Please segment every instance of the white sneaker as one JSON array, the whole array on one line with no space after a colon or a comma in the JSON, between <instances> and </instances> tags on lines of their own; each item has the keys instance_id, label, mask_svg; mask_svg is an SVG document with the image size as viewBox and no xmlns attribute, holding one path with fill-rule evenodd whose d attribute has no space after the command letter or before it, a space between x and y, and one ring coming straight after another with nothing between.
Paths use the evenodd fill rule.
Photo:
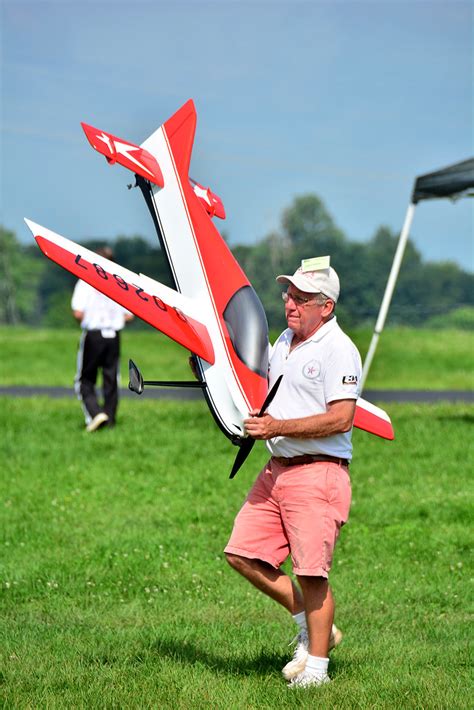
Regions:
<instances>
[{"instance_id":1,"label":"white sneaker","mask_svg":"<svg viewBox=\"0 0 474 710\"><path fill-rule=\"evenodd\" d=\"M289 681L302 672L305 668L308 655L308 647L309 641L307 631L306 629L302 629L292 641L291 643L297 642L292 659L283 667L282 672L285 679Z\"/></svg>"},{"instance_id":2,"label":"white sneaker","mask_svg":"<svg viewBox=\"0 0 474 710\"><path fill-rule=\"evenodd\" d=\"M305 629L298 633L291 643L296 642L296 647L292 659L282 668L282 673L285 679L289 681L302 672L305 668L308 655L308 646L309 642L308 637L307 630ZM343 634L333 623L329 643L329 651L336 647L342 640Z\"/></svg>"},{"instance_id":3,"label":"white sneaker","mask_svg":"<svg viewBox=\"0 0 474 710\"><path fill-rule=\"evenodd\" d=\"M326 684L330 682L330 678L325 674L324 675L318 674L314 674L308 671L303 671L291 680L288 687L292 689L297 688L306 688L314 686L320 686Z\"/></svg>"},{"instance_id":4,"label":"white sneaker","mask_svg":"<svg viewBox=\"0 0 474 710\"><path fill-rule=\"evenodd\" d=\"M335 647L341 643L343 636L342 632L333 624L332 626L331 633L329 641L329 651L333 650Z\"/></svg>"},{"instance_id":5,"label":"white sneaker","mask_svg":"<svg viewBox=\"0 0 474 710\"><path fill-rule=\"evenodd\" d=\"M100 412L95 416L87 426L86 429L87 432L92 432L96 430L105 424L109 419L108 415L103 412Z\"/></svg>"}]
</instances>

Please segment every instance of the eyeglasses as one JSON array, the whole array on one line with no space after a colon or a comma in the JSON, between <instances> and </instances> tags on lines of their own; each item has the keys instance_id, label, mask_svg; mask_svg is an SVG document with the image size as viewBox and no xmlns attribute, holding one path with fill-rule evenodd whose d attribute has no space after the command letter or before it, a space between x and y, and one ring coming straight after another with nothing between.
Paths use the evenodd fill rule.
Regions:
<instances>
[{"instance_id":1,"label":"eyeglasses","mask_svg":"<svg viewBox=\"0 0 474 710\"><path fill-rule=\"evenodd\" d=\"M286 303L291 299L295 304L295 305L299 307L303 307L309 304L315 304L316 302L314 298L309 298L297 295L292 294L287 292L282 292L282 300Z\"/></svg>"}]
</instances>

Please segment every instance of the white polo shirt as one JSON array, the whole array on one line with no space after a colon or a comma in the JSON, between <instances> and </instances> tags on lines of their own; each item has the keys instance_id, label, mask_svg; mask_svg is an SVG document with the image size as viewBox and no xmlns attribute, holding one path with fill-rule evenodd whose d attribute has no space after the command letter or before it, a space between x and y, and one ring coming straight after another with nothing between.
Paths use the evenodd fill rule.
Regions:
<instances>
[{"instance_id":1,"label":"white polo shirt","mask_svg":"<svg viewBox=\"0 0 474 710\"><path fill-rule=\"evenodd\" d=\"M71 310L84 312L84 316L81 322L81 328L88 330L118 331L124 328L125 322L125 316L130 312L82 280L78 280L75 286L71 302Z\"/></svg>"},{"instance_id":2,"label":"white polo shirt","mask_svg":"<svg viewBox=\"0 0 474 710\"><path fill-rule=\"evenodd\" d=\"M361 359L357 349L350 339L340 328L335 315L312 336L300 344L290 353L293 332L290 328L283 332L274 345L270 354L269 381L270 388L281 373L284 375L276 395L268 409L269 414L277 419L289 419L305 417L326 412L328 403L343 399L357 399L360 395ZM306 454L323 454L342 458L351 459L352 452L351 431L317 439L300 439L289 437L277 437L269 440L265 443L273 456L291 457Z\"/></svg>"}]
</instances>

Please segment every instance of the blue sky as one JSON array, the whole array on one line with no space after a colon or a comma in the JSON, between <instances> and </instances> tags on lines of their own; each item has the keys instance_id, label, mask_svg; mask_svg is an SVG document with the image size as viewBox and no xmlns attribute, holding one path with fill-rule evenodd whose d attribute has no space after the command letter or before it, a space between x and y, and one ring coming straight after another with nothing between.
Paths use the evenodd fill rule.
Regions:
<instances>
[{"instance_id":1,"label":"blue sky","mask_svg":"<svg viewBox=\"0 0 474 710\"><path fill-rule=\"evenodd\" d=\"M139 190L126 190L132 175L118 166L111 167L90 148L79 124L83 121L139 144L191 96L197 105L198 121L191 176L222 196L229 219L217 225L226 229L231 243L254 243L279 226L282 211L296 195L317 192L349 239L368 240L382 223L398 231L403 223L415 176L473 156L472 4L467 2L367 1L293 2L255 1L183 2L95 0L34 1L2 0L1 138L1 223L27 242L30 234L22 220L25 216L77 241L97 237L140 234L154 241L153 228ZM473 200L464 199L455 204L442 199L419 204L411 236L426 260L452 260L468 270L473 270Z\"/></svg>"}]
</instances>

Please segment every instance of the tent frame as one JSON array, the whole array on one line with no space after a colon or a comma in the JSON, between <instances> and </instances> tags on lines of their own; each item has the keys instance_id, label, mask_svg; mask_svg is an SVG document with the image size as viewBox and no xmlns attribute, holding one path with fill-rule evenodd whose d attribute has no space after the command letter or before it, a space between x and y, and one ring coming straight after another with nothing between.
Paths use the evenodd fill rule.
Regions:
<instances>
[{"instance_id":1,"label":"tent frame","mask_svg":"<svg viewBox=\"0 0 474 710\"><path fill-rule=\"evenodd\" d=\"M375 327L370 344L363 366L361 382L361 391L363 390L375 353L380 335L383 331L387 315L399 273L414 215L416 205L412 201L409 205L402 230L400 236L381 305Z\"/></svg>"},{"instance_id":2,"label":"tent frame","mask_svg":"<svg viewBox=\"0 0 474 710\"><path fill-rule=\"evenodd\" d=\"M447 197L454 200L464 196L474 196L474 157L462 162L451 165L438 171L420 176L416 178L412 195L398 243L373 334L363 368L361 382L361 393L364 387L375 353L379 338L384 328L387 315L399 273L417 203L422 200Z\"/></svg>"}]
</instances>

